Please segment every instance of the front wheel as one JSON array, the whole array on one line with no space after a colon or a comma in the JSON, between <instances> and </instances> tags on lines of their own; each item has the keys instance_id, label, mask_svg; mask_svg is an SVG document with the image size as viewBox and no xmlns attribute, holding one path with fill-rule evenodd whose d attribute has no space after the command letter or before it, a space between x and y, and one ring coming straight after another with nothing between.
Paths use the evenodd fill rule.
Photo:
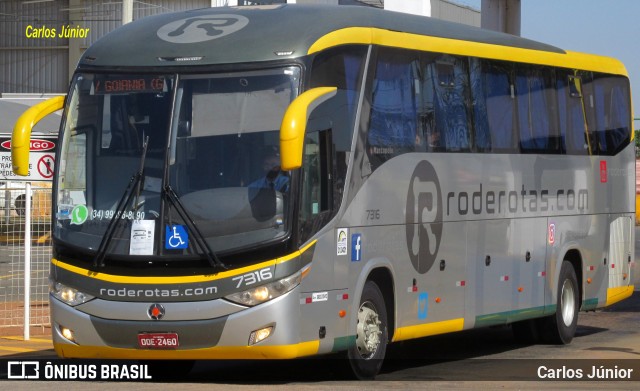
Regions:
<instances>
[{"instance_id":1,"label":"front wheel","mask_svg":"<svg viewBox=\"0 0 640 391\"><path fill-rule=\"evenodd\" d=\"M574 337L577 326L578 314L580 306L579 297L579 286L574 268L571 263L567 261L563 261L560 271L558 282L557 301L556 313L548 318L542 320L542 332L545 342L556 344L569 344Z\"/></svg>"},{"instance_id":2,"label":"front wheel","mask_svg":"<svg viewBox=\"0 0 640 391\"><path fill-rule=\"evenodd\" d=\"M357 316L356 333L356 342L350 346L347 352L350 365L354 375L361 380L372 380L379 373L386 351L386 347L388 342L387 315L384 299L378 285L372 281L367 281L364 287Z\"/></svg>"}]
</instances>

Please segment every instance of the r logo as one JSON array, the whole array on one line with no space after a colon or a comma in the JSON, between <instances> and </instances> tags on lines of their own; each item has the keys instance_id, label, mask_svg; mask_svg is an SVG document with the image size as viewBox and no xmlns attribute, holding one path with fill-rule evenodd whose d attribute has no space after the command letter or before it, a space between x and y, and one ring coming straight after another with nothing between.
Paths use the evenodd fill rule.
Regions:
<instances>
[{"instance_id":1,"label":"r logo","mask_svg":"<svg viewBox=\"0 0 640 391\"><path fill-rule=\"evenodd\" d=\"M424 274L432 267L436 259L442 234L442 201L440 185L434 167L427 161L421 161L416 167L412 175L407 196L406 213L406 239L412 264L418 273Z\"/></svg>"},{"instance_id":2,"label":"r logo","mask_svg":"<svg viewBox=\"0 0 640 391\"><path fill-rule=\"evenodd\" d=\"M169 23L161 27L157 32L157 36L161 39L168 42L185 44L203 42L219 38L231 34L240 30L246 26L249 22L248 18L240 15L224 14L215 14L217 15L202 16L183 19Z\"/></svg>"}]
</instances>

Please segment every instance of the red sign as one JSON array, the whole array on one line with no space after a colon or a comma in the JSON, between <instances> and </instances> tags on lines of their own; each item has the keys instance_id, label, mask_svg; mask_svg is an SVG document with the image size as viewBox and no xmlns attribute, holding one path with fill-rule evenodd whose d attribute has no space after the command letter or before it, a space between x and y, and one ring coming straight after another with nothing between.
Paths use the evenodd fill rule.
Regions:
<instances>
[{"instance_id":1,"label":"red sign","mask_svg":"<svg viewBox=\"0 0 640 391\"><path fill-rule=\"evenodd\" d=\"M30 151L46 151L55 149L56 145L54 141L50 140L40 139L30 139ZM11 150L11 140L6 140L0 144L1 147L7 150Z\"/></svg>"},{"instance_id":2,"label":"red sign","mask_svg":"<svg viewBox=\"0 0 640 391\"><path fill-rule=\"evenodd\" d=\"M600 161L600 179L601 183L606 183L607 181L607 162L605 161Z\"/></svg>"},{"instance_id":3,"label":"red sign","mask_svg":"<svg viewBox=\"0 0 640 391\"><path fill-rule=\"evenodd\" d=\"M37 169L39 173L43 178L48 179L52 178L54 169L54 165L55 161L53 155L44 154L38 161L37 165Z\"/></svg>"}]
</instances>

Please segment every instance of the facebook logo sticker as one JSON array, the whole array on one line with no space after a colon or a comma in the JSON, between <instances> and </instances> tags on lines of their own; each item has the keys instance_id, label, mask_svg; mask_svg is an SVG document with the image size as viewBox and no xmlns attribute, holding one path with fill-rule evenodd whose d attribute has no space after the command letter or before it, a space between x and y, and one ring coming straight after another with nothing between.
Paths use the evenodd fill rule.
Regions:
<instances>
[{"instance_id":1,"label":"facebook logo sticker","mask_svg":"<svg viewBox=\"0 0 640 391\"><path fill-rule=\"evenodd\" d=\"M351 261L361 261L362 257L362 243L361 234L353 234L351 240Z\"/></svg>"}]
</instances>

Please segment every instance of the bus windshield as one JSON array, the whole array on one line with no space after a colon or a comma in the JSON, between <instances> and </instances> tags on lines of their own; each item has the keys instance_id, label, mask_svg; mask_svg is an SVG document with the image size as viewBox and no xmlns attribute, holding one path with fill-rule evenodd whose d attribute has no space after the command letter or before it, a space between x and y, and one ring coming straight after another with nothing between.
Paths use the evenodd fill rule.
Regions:
<instances>
[{"instance_id":1,"label":"bus windshield","mask_svg":"<svg viewBox=\"0 0 640 391\"><path fill-rule=\"evenodd\" d=\"M226 252L270 242L285 236L290 226L288 212L290 176L279 168L279 127L285 109L298 92L300 76L297 66L260 71L204 75L79 74L75 77L68 100L59 159L54 236L59 241L96 251L106 235L108 244L105 250L107 256L198 255L208 251Z\"/></svg>"}]
</instances>

